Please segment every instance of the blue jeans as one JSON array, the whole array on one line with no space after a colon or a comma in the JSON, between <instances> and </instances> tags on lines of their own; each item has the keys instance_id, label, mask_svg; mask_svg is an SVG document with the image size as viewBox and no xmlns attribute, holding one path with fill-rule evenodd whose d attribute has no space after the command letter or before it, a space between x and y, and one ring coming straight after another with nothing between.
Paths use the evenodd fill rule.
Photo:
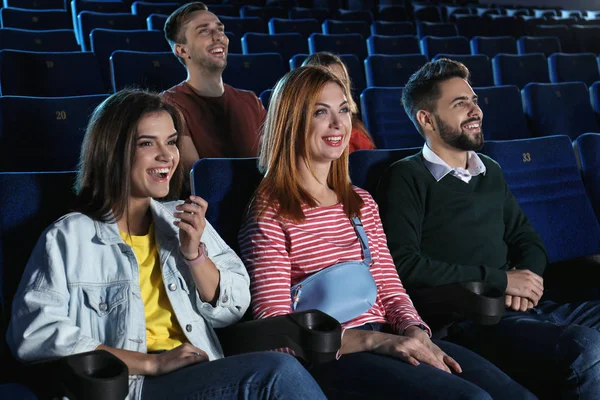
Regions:
<instances>
[{"instance_id":1,"label":"blue jeans","mask_svg":"<svg viewBox=\"0 0 600 400\"><path fill-rule=\"evenodd\" d=\"M417 366L413 366L399 359L367 352L363 352L344 355L338 360L322 365L310 367L310 371L330 400L341 399L438 399L451 400L455 399L500 400L536 399L533 395L491 363L475 353L449 342L435 340L435 344L459 363L464 371L460 374L450 374L424 363ZM366 324L374 330L380 330L378 324Z\"/></svg>"},{"instance_id":2,"label":"blue jeans","mask_svg":"<svg viewBox=\"0 0 600 400\"><path fill-rule=\"evenodd\" d=\"M600 309L600 301L594 301L571 303L562 305L551 301L543 301L527 312L508 311L496 326L481 326L468 322L458 323L456 329L452 329L448 339L471 349L490 360L544 399L600 399Z\"/></svg>"},{"instance_id":3,"label":"blue jeans","mask_svg":"<svg viewBox=\"0 0 600 400\"><path fill-rule=\"evenodd\" d=\"M200 400L205 399L246 399L250 400L263 399L289 399L293 400L318 399L326 399L323 393L316 382L301 364L291 355L274 352L265 352L261 353L251 353L229 357L214 361L192 365L162 376L145 378L142 395L143 400L186 399Z\"/></svg>"}]
</instances>

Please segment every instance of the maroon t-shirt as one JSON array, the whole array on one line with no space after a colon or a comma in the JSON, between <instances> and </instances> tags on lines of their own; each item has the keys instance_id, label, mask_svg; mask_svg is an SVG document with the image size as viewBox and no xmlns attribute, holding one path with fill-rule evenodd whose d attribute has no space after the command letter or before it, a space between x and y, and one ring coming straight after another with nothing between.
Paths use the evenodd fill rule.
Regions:
<instances>
[{"instance_id":1,"label":"maroon t-shirt","mask_svg":"<svg viewBox=\"0 0 600 400\"><path fill-rule=\"evenodd\" d=\"M236 89L226 84L224 86L224 94L219 97L206 97L198 95L190 85L185 81L162 93L165 99L178 107L182 113L186 123L183 134L191 137L198 153L200 158L219 157L256 157L258 153L260 132L262 124L265 118L266 112L261 102L253 92L249 91Z\"/></svg>"}]
</instances>

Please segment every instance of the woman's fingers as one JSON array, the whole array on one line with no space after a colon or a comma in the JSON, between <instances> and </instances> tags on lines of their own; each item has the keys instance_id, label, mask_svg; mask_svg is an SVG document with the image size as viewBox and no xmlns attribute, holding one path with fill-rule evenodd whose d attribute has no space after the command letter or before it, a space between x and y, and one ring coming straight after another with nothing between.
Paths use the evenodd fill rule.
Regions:
<instances>
[{"instance_id":1,"label":"woman's fingers","mask_svg":"<svg viewBox=\"0 0 600 400\"><path fill-rule=\"evenodd\" d=\"M455 372L458 373L462 373L462 369L456 360L444 353L443 354L443 359L445 364L449 367Z\"/></svg>"}]
</instances>

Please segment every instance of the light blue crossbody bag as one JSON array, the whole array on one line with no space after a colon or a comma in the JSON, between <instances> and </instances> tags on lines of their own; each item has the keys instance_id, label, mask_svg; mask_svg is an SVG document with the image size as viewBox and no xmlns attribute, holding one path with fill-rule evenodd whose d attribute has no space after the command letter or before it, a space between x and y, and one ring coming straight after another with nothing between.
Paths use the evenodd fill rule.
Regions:
<instances>
[{"instance_id":1,"label":"light blue crossbody bag","mask_svg":"<svg viewBox=\"0 0 600 400\"><path fill-rule=\"evenodd\" d=\"M359 316L370 309L375 304L377 293L377 287L370 271L373 262L368 245L368 239L359 217L353 217L351 221L360 242L363 253L364 261L352 261L331 265L308 277L291 288L292 310L297 311L316 309L326 313L342 323L346 322Z\"/></svg>"}]
</instances>

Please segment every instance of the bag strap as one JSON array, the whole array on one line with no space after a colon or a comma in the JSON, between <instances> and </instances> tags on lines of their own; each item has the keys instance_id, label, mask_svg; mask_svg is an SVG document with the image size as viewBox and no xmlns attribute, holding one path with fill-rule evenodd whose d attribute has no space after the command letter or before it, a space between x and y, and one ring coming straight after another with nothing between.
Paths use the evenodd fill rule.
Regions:
<instances>
[{"instance_id":1,"label":"bag strap","mask_svg":"<svg viewBox=\"0 0 600 400\"><path fill-rule=\"evenodd\" d=\"M375 263L373 262L368 244L368 239L365 231L361 221L359 217L351 217L351 222L359 239L363 253L364 257L364 262L370 267Z\"/></svg>"}]
</instances>

